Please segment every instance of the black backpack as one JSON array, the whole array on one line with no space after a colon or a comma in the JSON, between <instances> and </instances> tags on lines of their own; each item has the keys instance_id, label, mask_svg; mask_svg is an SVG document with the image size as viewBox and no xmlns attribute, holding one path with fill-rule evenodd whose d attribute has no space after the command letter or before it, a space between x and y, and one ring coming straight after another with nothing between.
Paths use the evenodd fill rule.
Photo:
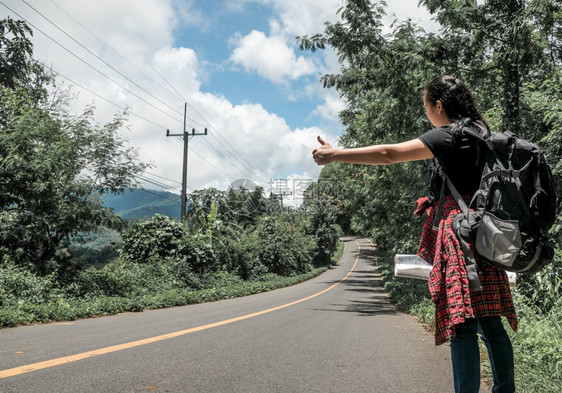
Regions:
<instances>
[{"instance_id":1,"label":"black backpack","mask_svg":"<svg viewBox=\"0 0 562 393\"><path fill-rule=\"evenodd\" d=\"M548 232L553 225L556 218L556 197L554 183L551 171L542 151L536 144L518 137L510 131L495 133L486 138L481 136L467 118L457 126L462 126L462 133L475 139L482 172L480 186L468 206L437 162L437 170L443 181L441 196L445 195L445 186L449 189L462 210L453 220L453 227L462 245L473 290L479 287L474 257L467 243L472 243L482 261L508 271L520 273L535 273L553 260L554 251ZM442 201L436 215L437 221L442 216Z\"/></svg>"}]
</instances>

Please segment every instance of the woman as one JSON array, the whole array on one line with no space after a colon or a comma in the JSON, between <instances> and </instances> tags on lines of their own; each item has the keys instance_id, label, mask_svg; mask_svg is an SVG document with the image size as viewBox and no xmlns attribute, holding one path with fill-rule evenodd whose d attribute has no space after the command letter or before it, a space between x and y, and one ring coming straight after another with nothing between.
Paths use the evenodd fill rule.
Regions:
<instances>
[{"instance_id":1,"label":"woman","mask_svg":"<svg viewBox=\"0 0 562 393\"><path fill-rule=\"evenodd\" d=\"M455 393L478 393L480 385L480 360L477 333L481 336L487 347L493 374L493 393L515 391L514 379L513 352L510 340L501 322L501 316L506 316L512 329L517 330L517 321L506 272L487 265L478 263L481 291L471 290L461 246L452 229L452 218L461 211L452 195L439 195L441 177L435 176L431 182L432 198L420 198L416 214L427 213L427 219L424 225L418 255L428 261L433 261L433 267L428 284L435 307L436 330L435 335L436 345L450 341ZM423 96L427 117L435 128L416 139L400 143L348 149L334 148L318 136L320 146L313 151L313 158L319 166L337 161L348 163L381 165L436 158L461 195L470 198L479 187L480 177L476 149L473 140L462 135L462 122L469 118L481 135L486 136L490 132L488 126L478 111L468 88L458 79L448 76L439 76L426 86ZM434 208L439 198L444 198L443 212L437 232L432 229Z\"/></svg>"}]
</instances>

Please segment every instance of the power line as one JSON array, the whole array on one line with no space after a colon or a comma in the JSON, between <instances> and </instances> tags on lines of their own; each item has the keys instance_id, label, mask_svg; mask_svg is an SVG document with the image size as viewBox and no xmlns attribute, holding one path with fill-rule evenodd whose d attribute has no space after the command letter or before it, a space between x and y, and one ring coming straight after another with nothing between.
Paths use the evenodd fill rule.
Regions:
<instances>
[{"instance_id":1,"label":"power line","mask_svg":"<svg viewBox=\"0 0 562 393\"><path fill-rule=\"evenodd\" d=\"M164 76L151 65L150 66L166 83L178 96L184 100L184 102L187 102L187 99L171 84L170 83ZM203 125L199 124L200 126L204 127Z\"/></svg>"},{"instance_id":2,"label":"power line","mask_svg":"<svg viewBox=\"0 0 562 393\"><path fill-rule=\"evenodd\" d=\"M120 109L137 117L160 128L167 129L167 128L152 121L142 116L137 114L129 109L113 102L96 93L90 89L76 82L57 71L56 70L57 74L71 83L85 90L99 98L115 106Z\"/></svg>"},{"instance_id":3,"label":"power line","mask_svg":"<svg viewBox=\"0 0 562 393\"><path fill-rule=\"evenodd\" d=\"M246 177L251 177L258 176L251 170L248 171L250 172L244 172L246 171L239 169L241 168L236 168L236 165L227 157L223 154L207 141L205 139L205 141L220 157L229 162L232 166L233 167L237 169ZM205 160L205 161L209 162L206 160ZM214 165L213 166L216 168ZM262 180L264 179L259 179Z\"/></svg>"},{"instance_id":4,"label":"power line","mask_svg":"<svg viewBox=\"0 0 562 393\"><path fill-rule=\"evenodd\" d=\"M157 83L152 77L147 74L141 69L132 63L115 50L103 40L85 26L62 7L53 0L50 0L53 4L63 12L92 36L118 56L129 65L134 68L139 72L149 79L154 83L157 84Z\"/></svg>"},{"instance_id":5,"label":"power line","mask_svg":"<svg viewBox=\"0 0 562 393\"><path fill-rule=\"evenodd\" d=\"M144 173L155 177L161 178L161 179L169 181L174 183L182 185L180 184L182 183L175 180L164 177L160 175L155 174L150 172L145 171Z\"/></svg>"},{"instance_id":6,"label":"power line","mask_svg":"<svg viewBox=\"0 0 562 393\"><path fill-rule=\"evenodd\" d=\"M105 74L77 55L44 32L12 9L4 4L1 0L0 3L1 4L20 18L25 21L36 30L44 35L56 44L76 58L106 78L120 87L132 94L139 99L160 112L173 119L181 123L182 121L159 108L154 105L122 85L117 82L110 77Z\"/></svg>"},{"instance_id":7,"label":"power line","mask_svg":"<svg viewBox=\"0 0 562 393\"><path fill-rule=\"evenodd\" d=\"M146 93L177 113L182 114L173 108L172 108L161 100L150 93L145 89L133 81L111 65L90 50L67 33L39 11L24 0L22 0L23 2L60 31L92 55L96 57L106 65L130 82L132 83ZM250 167L251 165L239 153L239 156L249 165L247 165L239 159L233 154L232 150L237 151L214 127L213 128L230 147L232 149L228 149L216 136L212 135L230 155L256 177L260 178ZM153 70L181 97L185 99L168 81L165 77L152 67ZM82 25L79 24L91 34L93 35L106 46L123 58L121 55L106 44ZM190 105L193 109L201 118L212 126L191 104ZM87 89L88 91L105 100L105 99ZM69 17L71 15L59 6ZM223 158L225 157L215 149ZM107 100L106 101L116 105L108 100ZM190 120L195 122L192 118ZM142 70L141 72L146 75ZM143 119L148 121L147 119L143 118ZM51 0L56 5L58 5ZM70 79L65 77L65 79ZM150 122L154 124L156 123Z\"/></svg>"},{"instance_id":8,"label":"power line","mask_svg":"<svg viewBox=\"0 0 562 393\"><path fill-rule=\"evenodd\" d=\"M168 185L159 181L151 179L145 176L139 175L136 176L141 180L158 187L166 191L172 190L176 190L178 188L172 187ZM194 190L190 188L192 192L193 191L196 191Z\"/></svg>"},{"instance_id":9,"label":"power line","mask_svg":"<svg viewBox=\"0 0 562 393\"><path fill-rule=\"evenodd\" d=\"M139 190L156 196L161 198L167 200L174 202L179 202L175 199L173 199L163 196L151 191L144 188L139 188Z\"/></svg>"},{"instance_id":10,"label":"power line","mask_svg":"<svg viewBox=\"0 0 562 393\"><path fill-rule=\"evenodd\" d=\"M21 0L29 7L46 20L52 25L69 38L89 53L105 64L107 66L131 83L151 97L155 99L162 104L180 115L182 115L181 113L142 87L122 73L110 64L89 49L73 37L67 33L39 11L28 3L26 0Z\"/></svg>"},{"instance_id":11,"label":"power line","mask_svg":"<svg viewBox=\"0 0 562 393\"><path fill-rule=\"evenodd\" d=\"M159 187L166 191L171 190L175 190L179 189L175 186L172 186L168 184L162 182L156 179L152 179L146 176L153 176L146 173L143 175L139 175L139 179L142 176L142 180L149 181L150 183Z\"/></svg>"},{"instance_id":12,"label":"power line","mask_svg":"<svg viewBox=\"0 0 562 393\"><path fill-rule=\"evenodd\" d=\"M230 155L251 173L255 176L259 178L259 177L253 170L250 163L233 147L227 139L222 136L218 130L199 113L193 105L189 104L190 106L201 119L209 124L215 131L228 145L230 149L225 146L216 136L212 135ZM26 0L21 0L27 5L67 36L91 54L139 88L180 115L181 113L172 108L127 77L87 48L51 21L40 12L26 2ZM151 67L166 83L172 89L182 98L187 102L184 96L159 72L152 66ZM78 24L124 60L128 62L122 56L84 26L77 21ZM76 21L68 12L51 0L53 3L74 20ZM155 83L157 83L136 66L134 67L145 75ZM241 159L241 160L234 155L233 151L237 152ZM203 126L194 120L190 119L192 121L202 126Z\"/></svg>"},{"instance_id":13,"label":"power line","mask_svg":"<svg viewBox=\"0 0 562 393\"><path fill-rule=\"evenodd\" d=\"M108 44L85 26L79 21L75 18L62 7L53 0L50 1L85 30L111 51L118 56L125 62L142 74L150 80L156 85L160 86L154 79L141 69L132 63L124 57L117 51ZM181 93L179 93L177 89L158 71L151 65L149 65L155 73L163 79L166 83L183 101L187 101ZM188 117L186 118L203 128L205 126L192 119ZM175 112L179 113L178 111Z\"/></svg>"},{"instance_id":14,"label":"power line","mask_svg":"<svg viewBox=\"0 0 562 393\"><path fill-rule=\"evenodd\" d=\"M195 154L208 164L217 170L221 172L225 175L231 180L233 181L236 179L230 175L220 168L219 168L209 161L203 156L196 151L198 150L193 150L191 151Z\"/></svg>"},{"instance_id":15,"label":"power line","mask_svg":"<svg viewBox=\"0 0 562 393\"><path fill-rule=\"evenodd\" d=\"M232 146L228 140L229 139L224 138L220 132L208 121L199 113L194 106L190 104L190 107L210 126L210 128L214 130L232 149L233 150L238 152L238 150ZM241 154L240 156L247 164L251 166L251 165Z\"/></svg>"},{"instance_id":16,"label":"power line","mask_svg":"<svg viewBox=\"0 0 562 393\"><path fill-rule=\"evenodd\" d=\"M206 122L212 130L214 130L219 137L230 147L230 149L223 144L213 133L209 133L230 155L251 173L257 178L263 181L265 181L251 168L252 164L248 162L240 152L225 138L222 135L204 116L199 113L195 107L186 100L188 104L202 120ZM234 155L233 151L236 152L240 159Z\"/></svg>"},{"instance_id":17,"label":"power line","mask_svg":"<svg viewBox=\"0 0 562 393\"><path fill-rule=\"evenodd\" d=\"M207 120L199 113L193 105L189 104L196 114L208 124L225 143L212 133L211 135L222 147L228 154L251 174L249 177L255 177L264 181L251 167L252 166L226 138ZM57 26L43 14L29 4L24 0L22 0L25 4L54 26L64 34L127 80L149 95L177 113L180 113L172 108L161 100L153 95L102 59L63 30ZM106 78L157 110L179 122L180 120L163 111L128 89L88 63L80 57L28 21L27 22L33 27L69 53L99 73ZM87 88L73 81L69 78L61 74L62 77L74 84L109 103L121 109L126 110L123 107L107 99ZM122 56L79 22L52 0L51 1L59 8L97 39L127 62ZM151 66L154 71L181 97L186 98L170 84L164 76ZM222 158L232 163L234 163L206 140L205 141ZM128 112L152 124L162 128L166 128L147 119L129 110ZM207 160L196 153L205 161L218 170L230 177L230 176ZM0 1L2 5L13 12L21 18L26 19ZM153 79L137 67L134 67L155 83ZM192 121L200 125L197 121L190 119ZM226 143L230 148L230 150L225 144ZM248 176L248 172L244 175Z\"/></svg>"},{"instance_id":18,"label":"power line","mask_svg":"<svg viewBox=\"0 0 562 393\"><path fill-rule=\"evenodd\" d=\"M214 137L217 142L224 148L226 152L230 153L231 156L255 177L263 181L264 180L259 178L261 177L251 168L251 164L248 163L250 166L247 165L235 156L232 152L232 150L227 148L219 139L214 136L214 134L210 133L210 135ZM238 153L240 157L244 158L239 153ZM226 157L225 157L221 154L222 157L226 159ZM233 147L234 151L236 151Z\"/></svg>"}]
</instances>

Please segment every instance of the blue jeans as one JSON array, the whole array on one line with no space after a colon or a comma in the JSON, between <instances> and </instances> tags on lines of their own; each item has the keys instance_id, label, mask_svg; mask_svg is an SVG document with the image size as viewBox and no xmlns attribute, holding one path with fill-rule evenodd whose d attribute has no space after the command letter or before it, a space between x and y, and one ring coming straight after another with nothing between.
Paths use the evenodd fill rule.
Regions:
<instances>
[{"instance_id":1,"label":"blue jeans","mask_svg":"<svg viewBox=\"0 0 562 393\"><path fill-rule=\"evenodd\" d=\"M477 332L479 333L487 348L493 375L493 393L515 393L513 351L510 339L505 330L500 317L484 317L477 319L468 319L463 323L456 326L456 337L451 342L451 354L453 370L455 393L478 393L480 386L480 357Z\"/></svg>"}]
</instances>

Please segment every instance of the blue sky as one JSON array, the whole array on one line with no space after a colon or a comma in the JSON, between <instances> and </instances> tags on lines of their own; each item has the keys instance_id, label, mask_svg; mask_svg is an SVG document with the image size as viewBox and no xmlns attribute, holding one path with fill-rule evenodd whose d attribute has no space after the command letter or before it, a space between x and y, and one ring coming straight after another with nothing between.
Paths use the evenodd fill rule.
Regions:
<instances>
[{"instance_id":1,"label":"blue sky","mask_svg":"<svg viewBox=\"0 0 562 393\"><path fill-rule=\"evenodd\" d=\"M60 74L59 80L78 94L72 110L81 111L87 104L94 104L96 121L105 123L124 107L130 108L128 127L121 132L139 152L139 158L155 166L145 174L145 187L179 191L181 178L182 146L181 138L166 138L165 129L181 134L184 102L188 102L188 129L195 128L198 132L208 127L209 135L190 139L188 185L189 191L209 187L224 189L238 178L250 178L269 190L274 179L316 179L320 170L311 160L310 153L316 145L316 134L334 142L343 130L336 114L346 106L336 92L322 88L318 80L322 74L338 71L337 59L331 51L300 52L294 37L322 32L325 21L336 22L343 0L99 0L89 2L70 0L0 0L0 17L24 18L34 26L35 56ZM430 27L428 13L417 8L417 0L388 0L388 14L401 19L410 17Z\"/></svg>"}]
</instances>

